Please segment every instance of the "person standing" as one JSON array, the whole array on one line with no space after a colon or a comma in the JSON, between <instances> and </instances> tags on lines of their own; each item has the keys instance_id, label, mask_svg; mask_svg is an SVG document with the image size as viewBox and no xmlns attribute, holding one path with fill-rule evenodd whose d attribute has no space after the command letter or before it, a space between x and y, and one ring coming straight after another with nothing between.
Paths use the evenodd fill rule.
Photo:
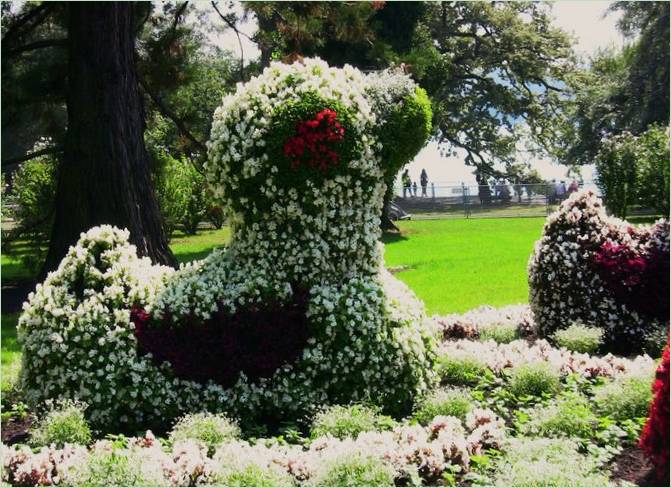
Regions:
<instances>
[{"instance_id":1,"label":"person standing","mask_svg":"<svg viewBox=\"0 0 671 488\"><path fill-rule=\"evenodd\" d=\"M412 184L408 169L406 169L402 175L403 194L403 198L406 198L406 191L409 196L412 196L411 191L411 186Z\"/></svg>"},{"instance_id":2,"label":"person standing","mask_svg":"<svg viewBox=\"0 0 671 488\"><path fill-rule=\"evenodd\" d=\"M417 183L415 180L412 185L412 192L414 197L417 197Z\"/></svg>"},{"instance_id":3,"label":"person standing","mask_svg":"<svg viewBox=\"0 0 671 488\"><path fill-rule=\"evenodd\" d=\"M420 182L422 189L422 197L427 197L428 175L425 169L422 169L420 177Z\"/></svg>"}]
</instances>

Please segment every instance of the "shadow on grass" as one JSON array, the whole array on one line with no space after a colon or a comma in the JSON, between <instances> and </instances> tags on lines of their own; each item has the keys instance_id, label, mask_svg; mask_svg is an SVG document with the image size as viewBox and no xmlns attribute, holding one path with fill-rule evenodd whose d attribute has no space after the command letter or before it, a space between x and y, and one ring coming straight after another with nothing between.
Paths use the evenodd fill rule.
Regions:
<instances>
[{"instance_id":1,"label":"shadow on grass","mask_svg":"<svg viewBox=\"0 0 671 488\"><path fill-rule=\"evenodd\" d=\"M175 257L178 263L187 263L196 260L204 259L218 246L214 246L200 251L182 252L174 252Z\"/></svg>"},{"instance_id":2,"label":"shadow on grass","mask_svg":"<svg viewBox=\"0 0 671 488\"><path fill-rule=\"evenodd\" d=\"M385 244L390 243L403 241L408 240L408 237L401 233L395 232L384 232L381 237L380 241Z\"/></svg>"}]
</instances>

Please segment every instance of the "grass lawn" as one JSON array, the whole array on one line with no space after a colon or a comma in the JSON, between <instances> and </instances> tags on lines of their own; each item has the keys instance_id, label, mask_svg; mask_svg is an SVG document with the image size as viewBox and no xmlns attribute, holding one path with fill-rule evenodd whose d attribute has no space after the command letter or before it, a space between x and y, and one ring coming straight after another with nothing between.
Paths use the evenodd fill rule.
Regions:
<instances>
[{"instance_id":1,"label":"grass lawn","mask_svg":"<svg viewBox=\"0 0 671 488\"><path fill-rule=\"evenodd\" d=\"M407 284L426 303L428 314L442 314L466 311L483 304L498 306L526 302L528 298L527 263L535 242L540 237L545 218L510 218L506 219L488 219L413 221L400 222L402 237L386 237L385 261L388 267L402 269L395 275Z\"/></svg>"},{"instance_id":2,"label":"grass lawn","mask_svg":"<svg viewBox=\"0 0 671 488\"><path fill-rule=\"evenodd\" d=\"M20 365L20 359L21 355L20 348L16 338L16 325L18 318L18 314L2 314L1 323L1 363L2 367L1 376L1 390L3 394L11 389L12 386L16 381Z\"/></svg>"}]
</instances>

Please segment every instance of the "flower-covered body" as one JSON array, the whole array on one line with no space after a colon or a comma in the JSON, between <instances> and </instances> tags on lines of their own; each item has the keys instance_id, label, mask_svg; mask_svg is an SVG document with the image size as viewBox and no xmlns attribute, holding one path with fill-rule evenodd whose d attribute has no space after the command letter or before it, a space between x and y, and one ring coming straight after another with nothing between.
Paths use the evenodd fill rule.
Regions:
<instances>
[{"instance_id":1,"label":"flower-covered body","mask_svg":"<svg viewBox=\"0 0 671 488\"><path fill-rule=\"evenodd\" d=\"M320 60L306 60L301 65L272 64L263 74L238 88L215 113L206 172L207 181L227 211L233 234L229 246L182 268L153 288L154 293L141 301L124 296L101 312L106 317L116 314L126 342L117 345L124 358L124 370L140 364L151 378L154 403L147 409L142 403L129 425L145 417L168 419L184 412L204 409L271 421L301 415L319 404L371 400L393 413L409 412L413 397L422 394L434 381L432 340L422 306L409 289L384 270L378 231L384 188L381 147L374 133L377 120L365 95L366 77L353 68L333 69ZM34 396L75 396L93 405L89 410L112 418L120 406L80 395L67 383ZM121 373L108 370L100 381L110 386ZM90 349L103 360L113 353L96 348ZM39 330L28 328L39 343L46 340ZM40 314L31 302L26 313ZM38 369L31 372L31 381L37 381ZM72 306L79 305L69 289ZM79 360L71 368L83 369ZM69 327L64 319L59 328Z\"/></svg>"},{"instance_id":2,"label":"flower-covered body","mask_svg":"<svg viewBox=\"0 0 671 488\"><path fill-rule=\"evenodd\" d=\"M648 335L657 333L669 322L669 221L661 220L651 226L633 227L626 222L606 215L600 200L591 191L575 193L560 205L559 209L549 217L529 263L530 305L541 337L549 337L557 330L565 328L578 321L604 330L604 345L609 352L636 352L641 350Z\"/></svg>"}]
</instances>

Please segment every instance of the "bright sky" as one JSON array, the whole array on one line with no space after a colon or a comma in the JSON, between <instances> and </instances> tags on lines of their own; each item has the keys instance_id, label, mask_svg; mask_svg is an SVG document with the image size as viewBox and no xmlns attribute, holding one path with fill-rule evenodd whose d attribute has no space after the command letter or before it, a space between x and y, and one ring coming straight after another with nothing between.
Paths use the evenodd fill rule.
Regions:
<instances>
[{"instance_id":1,"label":"bright sky","mask_svg":"<svg viewBox=\"0 0 671 488\"><path fill-rule=\"evenodd\" d=\"M621 47L625 41L615 27L620 13L604 14L612 2L595 0L561 0L553 3L554 23L574 36L576 41L576 51L585 58L593 54L600 49L612 46ZM444 157L440 155L437 143L431 141L427 145L408 166L412 180L418 180L422 168L426 169L430 180L438 184L475 184L472 167L466 166L463 162L463 153L458 153L456 157ZM531 164L547 179L565 179L567 168L561 165L554 164L547 160L536 160ZM237 38L231 28L219 33L213 34L211 38L218 45L239 55L240 50ZM255 59L259 54L256 44L242 37L245 60ZM240 26L243 32L251 36L257 28L253 19ZM593 179L593 167L584 167L582 171L583 177L587 182ZM199 4L203 9L209 8L215 24L221 22L207 2Z\"/></svg>"}]
</instances>

